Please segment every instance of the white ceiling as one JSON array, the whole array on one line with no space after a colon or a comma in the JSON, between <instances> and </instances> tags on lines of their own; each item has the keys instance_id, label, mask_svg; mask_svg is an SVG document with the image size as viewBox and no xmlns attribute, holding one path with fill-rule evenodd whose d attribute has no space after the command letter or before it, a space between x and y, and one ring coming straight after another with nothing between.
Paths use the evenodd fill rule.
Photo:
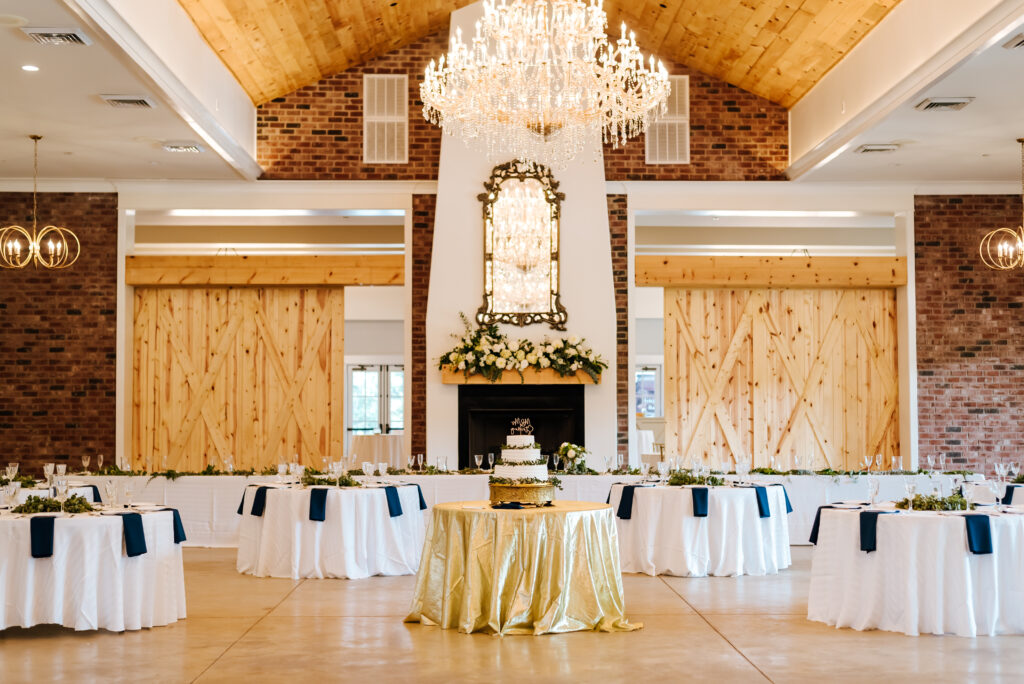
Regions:
<instances>
[{"instance_id":1,"label":"white ceiling","mask_svg":"<svg viewBox=\"0 0 1024 684\"><path fill-rule=\"evenodd\" d=\"M82 23L60 0L0 0L0 23L8 15L24 17L30 27L81 27L93 42L90 46L49 47L37 44L18 28L0 24L0 82L4 99L0 111L0 178L26 178L32 175L32 145L27 135L35 133L45 136L40 143L40 178L140 179L239 179L238 174L211 149L198 154L170 153L160 148L162 140L201 140L189 125L169 107L136 69L129 59L103 36ZM99 94L148 95L158 103L152 110L114 109L100 99ZM37 65L40 71L32 73L21 70L23 64Z\"/></svg>"},{"instance_id":2,"label":"white ceiling","mask_svg":"<svg viewBox=\"0 0 1024 684\"><path fill-rule=\"evenodd\" d=\"M994 182L1019 181L1021 171L1021 151L1016 139L1024 136L1024 88L1020 87L1024 71L1024 47L1009 51L1000 45L1018 30L1012 30L1008 36L968 59L887 116L882 122L858 137L836 158L802 177L800 181L861 181L954 182L971 181ZM928 97L962 97L977 98L963 110L948 112L926 112L915 110L914 105ZM901 149L891 153L856 154L853 150L865 143L900 143Z\"/></svg>"}]
</instances>

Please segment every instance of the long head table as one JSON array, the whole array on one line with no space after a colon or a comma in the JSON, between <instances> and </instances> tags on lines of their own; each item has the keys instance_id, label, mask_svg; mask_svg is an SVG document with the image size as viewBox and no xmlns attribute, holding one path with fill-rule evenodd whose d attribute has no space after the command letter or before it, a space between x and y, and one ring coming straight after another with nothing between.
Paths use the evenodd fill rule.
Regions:
<instances>
[{"instance_id":1,"label":"long head table","mask_svg":"<svg viewBox=\"0 0 1024 684\"><path fill-rule=\"evenodd\" d=\"M213 547L237 547L240 518L235 511L247 485L277 482L276 476L219 476L183 476L173 480L158 476L131 476L135 501L150 501L179 509L191 545ZM791 543L806 545L816 509L823 504L846 500L867 500L867 477L805 475L783 476L753 475L745 479L761 484L781 483L786 486L794 511L788 518ZM488 499L488 474L453 475L404 475L391 478L420 485L428 506L455 501ZM605 503L614 483L638 483L642 477L617 475L560 475L563 489L556 493L557 499ZM880 499L895 499L904 497L904 478L898 475L880 475ZM929 493L936 482L946 495L953 487L953 477L944 475L914 475L920 493ZM76 476L72 480L95 484L101 492L106 476ZM361 477L357 480L375 480Z\"/></svg>"}]
</instances>

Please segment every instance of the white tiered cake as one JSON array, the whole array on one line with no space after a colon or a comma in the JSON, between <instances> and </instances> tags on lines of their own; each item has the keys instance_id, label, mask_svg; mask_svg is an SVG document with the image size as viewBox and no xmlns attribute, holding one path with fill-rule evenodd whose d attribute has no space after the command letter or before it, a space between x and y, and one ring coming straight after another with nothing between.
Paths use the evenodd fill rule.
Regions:
<instances>
[{"instance_id":1,"label":"white tiered cake","mask_svg":"<svg viewBox=\"0 0 1024 684\"><path fill-rule=\"evenodd\" d=\"M546 482L548 478L547 462L541 454L540 446L536 444L532 434L515 434L507 436L506 442L501 451L501 463L494 467L494 476L515 480L532 479Z\"/></svg>"}]
</instances>

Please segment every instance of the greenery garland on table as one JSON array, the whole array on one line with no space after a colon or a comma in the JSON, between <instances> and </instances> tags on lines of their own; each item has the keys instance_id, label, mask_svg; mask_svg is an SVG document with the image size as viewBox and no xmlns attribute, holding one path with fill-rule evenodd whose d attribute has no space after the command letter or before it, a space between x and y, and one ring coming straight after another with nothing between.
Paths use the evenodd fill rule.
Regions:
<instances>
[{"instance_id":1,"label":"greenery garland on table","mask_svg":"<svg viewBox=\"0 0 1024 684\"><path fill-rule=\"evenodd\" d=\"M82 513L93 511L92 505L83 497L76 495L69 496L62 506L60 501L54 498L45 498L32 495L24 503L12 509L12 513L21 514L47 513L51 512Z\"/></svg>"},{"instance_id":2,"label":"greenery garland on table","mask_svg":"<svg viewBox=\"0 0 1024 684\"><path fill-rule=\"evenodd\" d=\"M918 511L951 511L968 510L968 505L966 499L962 496L958 494L954 494L948 497L939 497L931 495L916 494L913 499L913 510ZM909 499L905 498L896 503L896 508L904 510L908 509L909 503ZM975 508L972 503L971 508Z\"/></svg>"},{"instance_id":3,"label":"greenery garland on table","mask_svg":"<svg viewBox=\"0 0 1024 684\"><path fill-rule=\"evenodd\" d=\"M28 475L16 475L13 479L14 482L20 483L21 487L27 489L35 486L36 480L32 477ZM12 481L4 477L0 476L0 487L5 487Z\"/></svg>"},{"instance_id":4,"label":"greenery garland on table","mask_svg":"<svg viewBox=\"0 0 1024 684\"><path fill-rule=\"evenodd\" d=\"M494 324L473 329L465 315L460 313L465 329L463 336L453 335L460 343L439 358L438 370L461 371L466 378L477 373L491 382L496 382L506 370L518 372L523 380L523 371L529 368L540 369L550 368L563 377L575 375L578 371L585 373L598 383L602 372L608 368L607 362L590 348L584 345L585 340L575 336L551 342L546 336L543 342L537 343L524 339L512 342Z\"/></svg>"},{"instance_id":5,"label":"greenery garland on table","mask_svg":"<svg viewBox=\"0 0 1024 684\"><path fill-rule=\"evenodd\" d=\"M1022 474L1017 475L1012 481L1013 484L1020 484L1024 483L1024 473L1020 473Z\"/></svg>"},{"instance_id":6,"label":"greenery garland on table","mask_svg":"<svg viewBox=\"0 0 1024 684\"><path fill-rule=\"evenodd\" d=\"M702 476L698 476L687 470L676 470L670 474L667 484L671 486L701 485L708 486L723 486L725 482L723 478L712 475Z\"/></svg>"},{"instance_id":7,"label":"greenery garland on table","mask_svg":"<svg viewBox=\"0 0 1024 684\"><path fill-rule=\"evenodd\" d=\"M324 477L317 471L308 469L302 473L301 484L308 487L316 485L323 486L354 487L360 487L363 485L347 474L340 475L337 479L328 477Z\"/></svg>"}]
</instances>

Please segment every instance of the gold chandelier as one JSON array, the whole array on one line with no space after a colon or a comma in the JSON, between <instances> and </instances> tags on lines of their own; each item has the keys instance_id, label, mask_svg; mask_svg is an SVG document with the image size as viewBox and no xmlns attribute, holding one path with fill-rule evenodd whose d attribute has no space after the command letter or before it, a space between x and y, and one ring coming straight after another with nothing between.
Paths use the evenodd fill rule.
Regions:
<instances>
[{"instance_id":1,"label":"gold chandelier","mask_svg":"<svg viewBox=\"0 0 1024 684\"><path fill-rule=\"evenodd\" d=\"M13 269L26 267L30 264L51 269L59 269L71 266L79 257L81 248L77 236L69 229L52 225L48 225L39 230L37 224L38 145L41 135L31 135L34 145L33 203L31 231L19 225L10 225L0 229L0 267Z\"/></svg>"},{"instance_id":2,"label":"gold chandelier","mask_svg":"<svg viewBox=\"0 0 1024 684\"><path fill-rule=\"evenodd\" d=\"M587 146L600 140L616 147L646 130L652 119L663 112L670 88L667 69L652 56L646 64L631 32L628 39L624 23L621 38L611 44L606 35L607 19L599 0L591 0L589 5L581 0L484 0L484 20L478 21L471 47L462 42L461 28L452 39L448 53L428 66L420 89L425 119L492 157L528 159L561 168Z\"/></svg>"},{"instance_id":3,"label":"gold chandelier","mask_svg":"<svg viewBox=\"0 0 1024 684\"><path fill-rule=\"evenodd\" d=\"M982 238L979 248L981 259L989 268L999 270L1010 270L1024 266L1024 222L1015 229L1004 227L993 230L988 233ZM1022 199L1024 201L1024 138L1018 138L1017 142L1021 144L1022 152L1021 169Z\"/></svg>"}]
</instances>

